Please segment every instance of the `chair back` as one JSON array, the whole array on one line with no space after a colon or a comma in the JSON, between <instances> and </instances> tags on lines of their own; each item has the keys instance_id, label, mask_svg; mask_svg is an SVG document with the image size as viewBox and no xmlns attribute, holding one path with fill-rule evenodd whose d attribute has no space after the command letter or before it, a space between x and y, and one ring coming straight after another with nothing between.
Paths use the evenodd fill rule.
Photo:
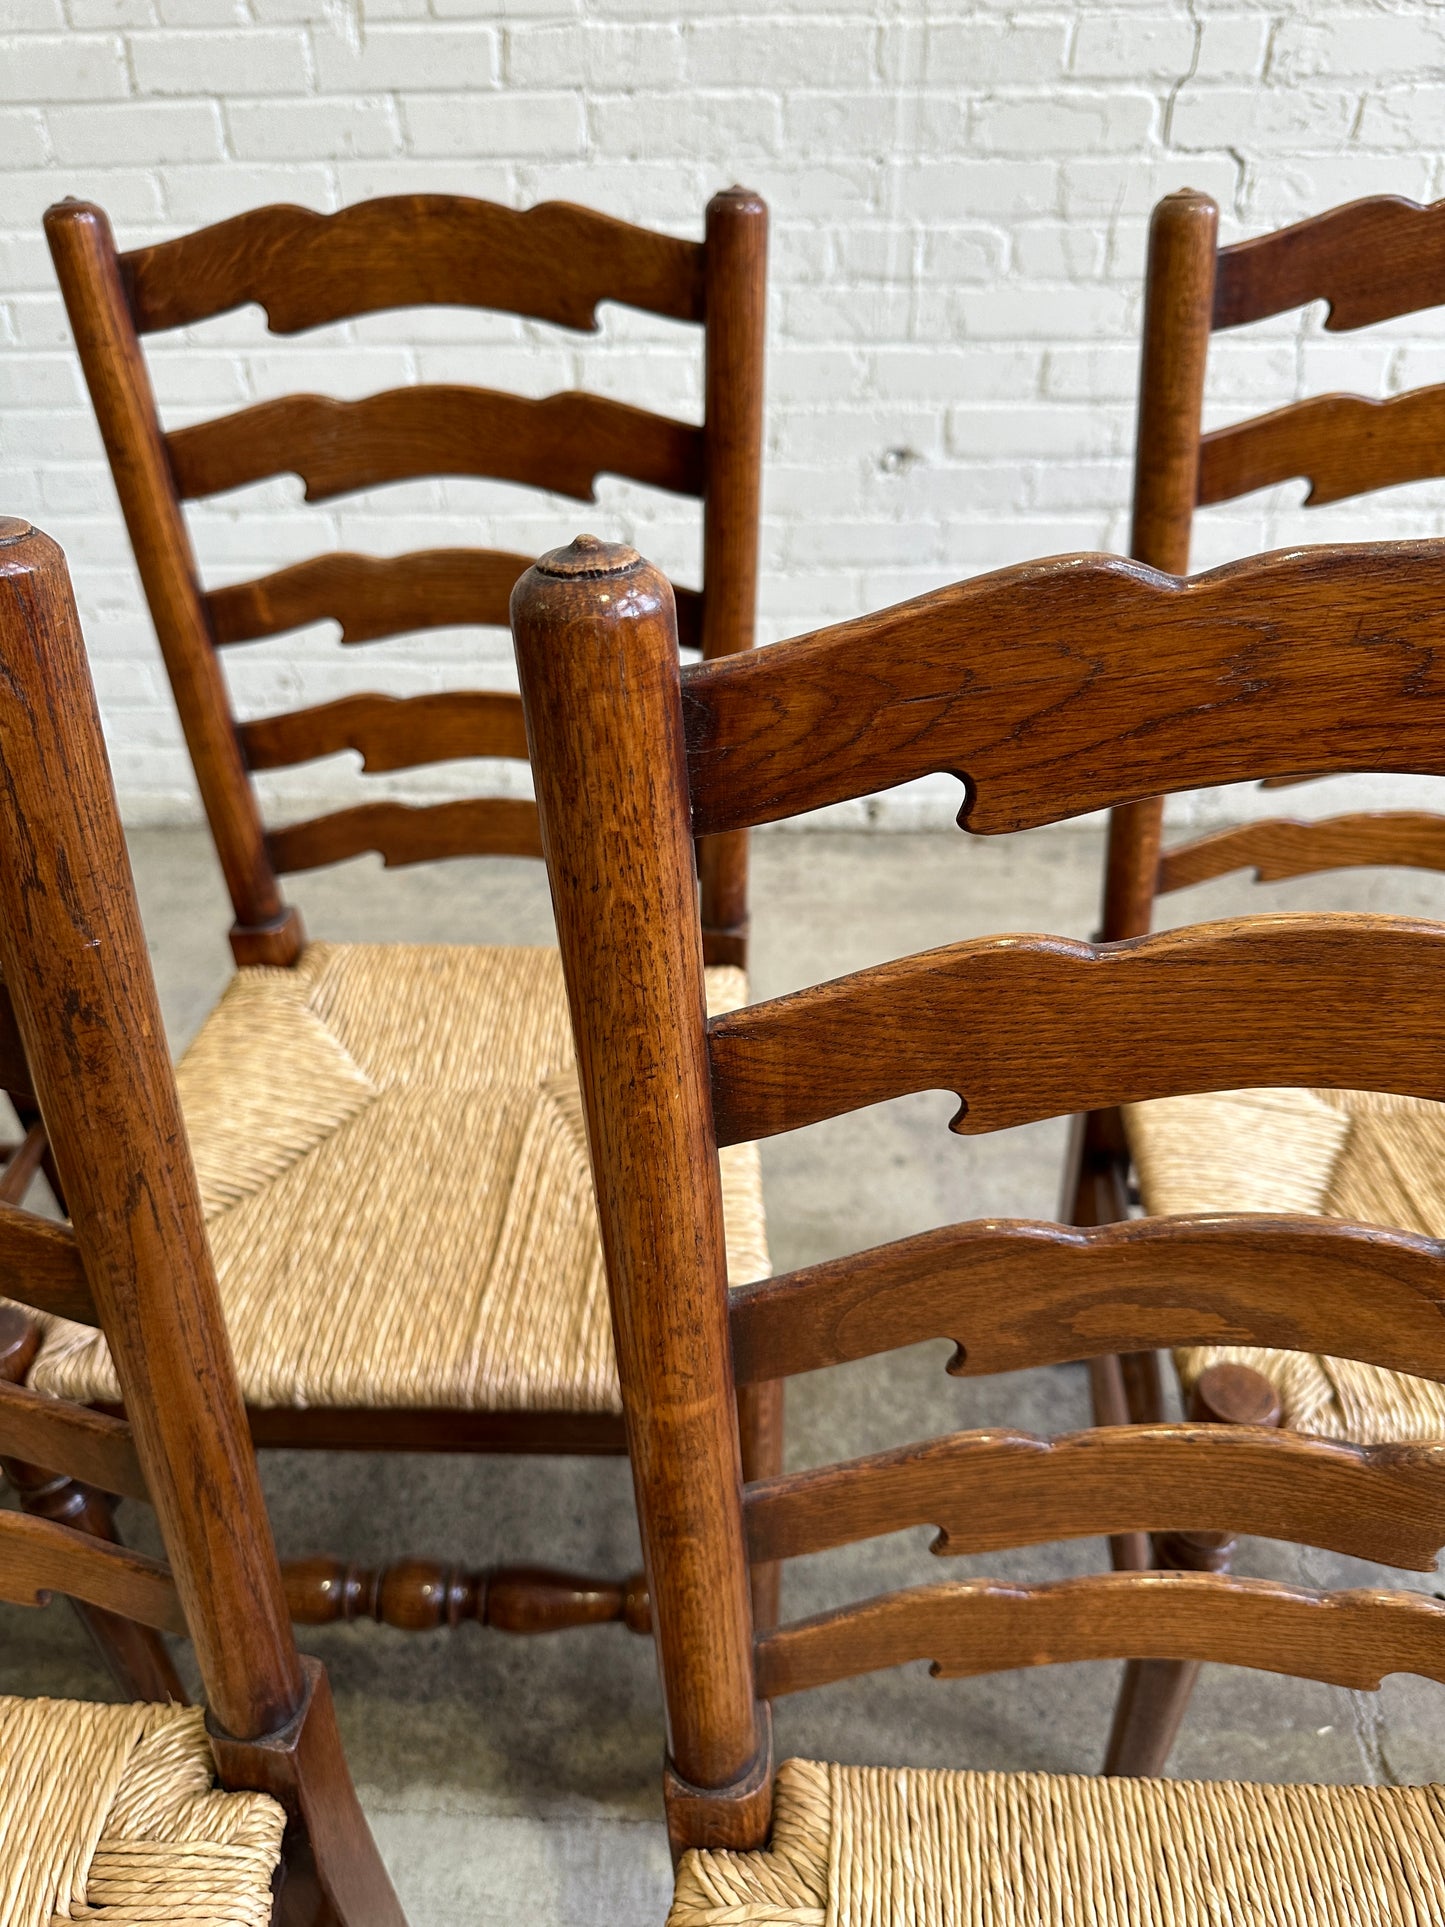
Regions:
<instances>
[{"instance_id":1,"label":"chair back","mask_svg":"<svg viewBox=\"0 0 1445 1927\"><path fill-rule=\"evenodd\" d=\"M1426 207L1393 196L1363 199L1268 235L1218 248L1218 207L1208 196L1185 189L1162 200L1153 211L1147 264L1131 546L1134 557L1175 574L1187 571L1195 508L1220 503L1296 477L1310 479L1305 506L1317 506L1444 473L1445 383L1378 400L1344 394L1317 396L1205 433L1202 421L1209 336L1318 301L1328 303L1327 330L1352 331L1445 302L1445 201ZM1358 811L1312 821L1277 818L1255 821L1162 849L1160 800L1125 806L1111 818L1103 923L1106 938L1123 938L1149 929L1155 897L1246 867L1269 882L1345 867L1389 865L1445 871L1445 816L1422 810ZM1307 776L1268 780L1265 788L1308 780Z\"/></svg>"},{"instance_id":2,"label":"chair back","mask_svg":"<svg viewBox=\"0 0 1445 1927\"><path fill-rule=\"evenodd\" d=\"M1317 1592L1216 1574L1119 1572L1037 1586L976 1580L908 1589L756 1631L749 1616L748 1568L929 1522L943 1554L1152 1529L1247 1531L1428 1569L1445 1534L1445 1447L1345 1447L1258 1427L1118 1426L1051 1441L1016 1432L964 1433L745 1484L736 1423L736 1390L942 1336L956 1341L955 1373L987 1373L1204 1340L1359 1355L1445 1379L1445 1255L1434 1241L1335 1222L1222 1216L1077 1227L996 1221L954 1225L728 1293L717 1150L925 1088L956 1092L964 1134L1180 1092L1262 1084L1382 1088L1445 1097L1445 925L1342 915L1235 920L1113 944L1021 935L962 941L707 1020L693 838L742 831L941 770L964 783L963 828L1005 833L1253 770L1445 768L1445 543L1293 551L1180 581L1118 557L1073 556L1004 570L745 657L678 670L671 591L635 553L583 538L532 568L513 592L513 620L542 827L577 1046L670 1732L669 1811L675 1844L756 1846L765 1838L771 1779L766 1703L777 1696L925 1657L945 1676L1085 1658L1215 1659L1364 1686L1399 1668L1445 1679L1445 1605L1417 1594Z\"/></svg>"},{"instance_id":3,"label":"chair back","mask_svg":"<svg viewBox=\"0 0 1445 1927\"><path fill-rule=\"evenodd\" d=\"M508 595L529 557L481 550L437 549L390 558L332 553L210 592L201 582L181 505L278 474L299 474L310 502L421 476L485 476L592 500L596 475L608 472L703 502L703 588L677 592L681 640L711 658L751 646L756 602L767 216L760 198L736 187L713 196L702 244L662 235L559 202L522 212L463 196L409 195L373 200L328 216L278 204L160 244L119 254L102 210L70 200L48 211L47 235L235 915L232 942L238 963L294 963L304 940L297 911L284 903L278 877L376 850L389 866L458 855L540 856L534 804L519 798L480 798L417 806L381 799L266 832L251 776L351 749L372 774L470 757L526 758L519 699L502 690L395 697L360 692L297 711L237 721L218 652L330 617L348 646L438 625L506 625ZM589 331L604 300L703 328L706 412L700 428L581 391L533 401L474 386L416 384L351 402L298 394L164 432L140 339L259 303L273 332L291 334L386 309L441 304L494 310ZM746 842L732 837L702 853L711 961L746 962Z\"/></svg>"}]
</instances>

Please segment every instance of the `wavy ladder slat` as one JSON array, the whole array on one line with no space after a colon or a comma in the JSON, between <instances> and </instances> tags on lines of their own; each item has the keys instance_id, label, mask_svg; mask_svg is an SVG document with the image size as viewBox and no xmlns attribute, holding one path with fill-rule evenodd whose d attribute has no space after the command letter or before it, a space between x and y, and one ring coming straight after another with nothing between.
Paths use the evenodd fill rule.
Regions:
<instances>
[{"instance_id":1,"label":"wavy ladder slat","mask_svg":"<svg viewBox=\"0 0 1445 1927\"><path fill-rule=\"evenodd\" d=\"M1050 1440L1016 1431L962 1433L760 1482L744 1490L750 1557L766 1561L811 1554L921 1525L940 1529L933 1550L941 1555L982 1553L1055 1540L1139 1531L1222 1531L1285 1540L1401 1568L1432 1572L1445 1537L1445 1444L1356 1446L1251 1427L1185 1424L1102 1427Z\"/></svg>"},{"instance_id":2,"label":"wavy ladder slat","mask_svg":"<svg viewBox=\"0 0 1445 1927\"><path fill-rule=\"evenodd\" d=\"M1109 1355L1208 1343L1252 1345L1341 1356L1445 1381L1445 1245L1420 1235L1331 1220L1222 1216L1196 1219L1144 1219L1082 1229L1047 1223L979 1221L938 1229L738 1289L729 1295L732 1347L738 1383L766 1382L934 1339L951 1338L959 1349L948 1370L960 1376L988 1375Z\"/></svg>"},{"instance_id":3,"label":"wavy ladder slat","mask_svg":"<svg viewBox=\"0 0 1445 1927\"><path fill-rule=\"evenodd\" d=\"M290 766L348 750L360 753L364 771L381 773L457 759L481 757L527 760L525 721L519 696L505 692L448 692L405 698L362 692L329 703L244 723L238 731L249 768L256 771Z\"/></svg>"},{"instance_id":4,"label":"wavy ladder slat","mask_svg":"<svg viewBox=\"0 0 1445 1927\"><path fill-rule=\"evenodd\" d=\"M24 1303L35 1309L96 1328L101 1324L73 1232L69 1226L53 1223L15 1205L0 1202L0 1295Z\"/></svg>"},{"instance_id":5,"label":"wavy ladder slat","mask_svg":"<svg viewBox=\"0 0 1445 1927\"><path fill-rule=\"evenodd\" d=\"M1295 478L1311 479L1306 506L1322 506L1367 492L1438 476L1445 470L1445 385L1436 385L1380 401L1341 393L1314 397L1202 436L1197 500L1206 506Z\"/></svg>"},{"instance_id":6,"label":"wavy ladder slat","mask_svg":"<svg viewBox=\"0 0 1445 1927\"><path fill-rule=\"evenodd\" d=\"M771 1698L919 1660L931 1660L934 1677L959 1678L1039 1665L1135 1657L1220 1662L1318 1680L1357 1690L1374 1690L1387 1674L1403 1672L1439 1679L1445 1671L1445 1604L1417 1595L1369 1591L1317 1592L1264 1580L1163 1571L1107 1574L1035 1585L984 1580L913 1588L782 1627L757 1641L757 1678L762 1695Z\"/></svg>"},{"instance_id":7,"label":"wavy ladder slat","mask_svg":"<svg viewBox=\"0 0 1445 1927\"><path fill-rule=\"evenodd\" d=\"M366 852L380 853L387 868L447 857L493 855L541 858L542 853L535 805L527 799L465 799L436 805L414 806L388 800L363 804L271 832L266 841L275 869L281 873L293 873L337 863Z\"/></svg>"},{"instance_id":8,"label":"wavy ladder slat","mask_svg":"<svg viewBox=\"0 0 1445 1927\"><path fill-rule=\"evenodd\" d=\"M1445 543L1429 542L1281 551L1182 581L1121 558L1070 557L1004 570L795 641L689 668L683 677L694 829L700 835L778 820L939 771L968 785L962 824L977 833L1011 832L1140 798L1237 781L1242 768L1261 775L1365 770L1445 773ZM1160 677L1167 669L1171 702L1160 712Z\"/></svg>"},{"instance_id":9,"label":"wavy ladder slat","mask_svg":"<svg viewBox=\"0 0 1445 1927\"><path fill-rule=\"evenodd\" d=\"M169 1569L160 1561L47 1520L19 1512L0 1512L0 1599L15 1605L40 1606L56 1591L160 1631L185 1634L188 1629Z\"/></svg>"},{"instance_id":10,"label":"wavy ladder slat","mask_svg":"<svg viewBox=\"0 0 1445 1927\"><path fill-rule=\"evenodd\" d=\"M136 1455L130 1425L124 1421L83 1407L47 1398L16 1385L0 1382L0 1452L69 1476L105 1492L149 1503L149 1490Z\"/></svg>"},{"instance_id":11,"label":"wavy ladder slat","mask_svg":"<svg viewBox=\"0 0 1445 1927\"><path fill-rule=\"evenodd\" d=\"M523 211L467 197L417 194L382 197L326 216L292 205L253 210L183 237L123 254L119 265L135 326L143 334L190 324L253 302L264 308L272 333L290 334L357 315L418 305L460 305L516 314L582 331L595 331L597 305L605 300L689 322L704 319L704 249L695 242L657 234L568 203L545 203Z\"/></svg>"},{"instance_id":12,"label":"wavy ladder slat","mask_svg":"<svg viewBox=\"0 0 1445 1927\"><path fill-rule=\"evenodd\" d=\"M1215 330L1234 327L1322 300L1330 304L1325 326L1332 331L1352 330L1445 301L1445 201L1425 206L1400 197L1379 196L1362 199L1273 233L1219 249L1215 276L1212 325Z\"/></svg>"},{"instance_id":13,"label":"wavy ladder slat","mask_svg":"<svg viewBox=\"0 0 1445 1927\"><path fill-rule=\"evenodd\" d=\"M596 477L606 472L672 492L700 497L703 489L704 440L701 428L577 390L538 401L466 386L418 385L346 402L319 395L290 395L166 434L165 445L180 498L200 499L286 472L302 477L307 500L315 502L393 482L440 475L466 475L513 482L592 502Z\"/></svg>"},{"instance_id":14,"label":"wavy ladder slat","mask_svg":"<svg viewBox=\"0 0 1445 1927\"><path fill-rule=\"evenodd\" d=\"M1237 826L1174 847L1162 854L1156 887L1159 894L1191 886L1241 868L1255 867L1257 882L1273 882L1347 867L1403 867L1435 871L1445 870L1445 817L1422 811L1356 812L1313 821L1277 819Z\"/></svg>"},{"instance_id":15,"label":"wavy ladder slat","mask_svg":"<svg viewBox=\"0 0 1445 1927\"><path fill-rule=\"evenodd\" d=\"M951 1128L967 1135L1179 1093L1279 1085L1376 1090L1445 1100L1445 925L1376 916L1296 915L1189 926L1110 946L1039 936L976 939L876 967L710 1021L713 1104L720 1143L764 1138L912 1092L939 1088L957 1093L962 1107Z\"/></svg>"}]
</instances>

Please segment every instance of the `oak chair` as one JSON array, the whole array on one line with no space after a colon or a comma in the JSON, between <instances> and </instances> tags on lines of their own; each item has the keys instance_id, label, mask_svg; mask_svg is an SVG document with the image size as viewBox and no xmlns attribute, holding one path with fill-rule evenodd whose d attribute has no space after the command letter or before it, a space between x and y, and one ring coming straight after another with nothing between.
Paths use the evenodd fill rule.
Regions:
<instances>
[{"instance_id":1,"label":"oak chair","mask_svg":"<svg viewBox=\"0 0 1445 1927\"><path fill-rule=\"evenodd\" d=\"M0 1067L45 1118L71 1216L65 1226L0 1201L0 1449L12 1463L40 1462L100 1492L153 1505L168 1559L147 1557L57 1520L0 1510L0 1599L36 1607L53 1591L69 1595L113 1647L128 1628L150 1629L136 1664L157 1653L147 1706L0 1698L0 1882L8 1919L34 1927L71 1916L264 1926L274 1912L289 1922L355 1927L404 1927L404 1919L355 1797L323 1668L298 1656L221 1315L214 1273L68 578L59 548L21 521L0 522ZM16 1302L106 1332L124 1395L124 1419L37 1395L17 1384L36 1336ZM209 1709L188 1708L159 1632L191 1636Z\"/></svg>"},{"instance_id":2,"label":"oak chair","mask_svg":"<svg viewBox=\"0 0 1445 1927\"><path fill-rule=\"evenodd\" d=\"M940 770L963 780L965 828L996 835L1251 770L1445 769L1445 543L1288 552L1181 582L1119 557L1068 557L1005 570L738 660L679 669L670 589L633 551L582 538L529 570L511 604L541 820L574 1025L669 1727L665 1793L679 1869L675 1926L914 1920L1158 1922L1232 1920L1409 1919L1408 1892L1438 1894L1445 1856L1442 1789L1262 1788L1038 1775L915 1773L789 1761L774 1778L768 1705L774 1697L927 1657L947 1677L1083 1658L1215 1659L1368 1687L1398 1669L1445 1679L1445 1604L1381 1590L1325 1594L1208 1572L1115 1572L1061 1582L929 1584L762 1628L750 1615L749 1568L930 1523L945 1554L1155 1528L1257 1532L1428 1571L1445 1536L1445 1445L1351 1446L1266 1427L1118 1424L1059 1439L967 1432L792 1473L749 1479L741 1458L734 1390L947 1335L956 1373L981 1374L1214 1338L1340 1351L1445 1379L1445 1249L1418 1235L1314 1218L1224 1216L1107 1225L965 1222L728 1292L719 1151L923 1088L958 1093L954 1130L973 1133L1187 1091L1263 1083L1445 1095L1445 925L1344 915L1241 919L1113 944L1024 935L960 942L708 1019L693 838L778 820Z\"/></svg>"},{"instance_id":3,"label":"oak chair","mask_svg":"<svg viewBox=\"0 0 1445 1927\"><path fill-rule=\"evenodd\" d=\"M1155 207L1148 255L1131 554L1171 573L1188 569L1194 511L1300 475L1310 479L1309 507L1442 473L1439 430L1445 423L1445 385L1383 400L1326 394L1204 434L1202 418L1210 334L1324 299L1329 330L1355 330L1445 300L1445 202L1428 208L1388 196L1359 201L1273 234L1218 248L1218 209L1208 196L1184 190ZM1433 1172L1445 1147L1445 1119L1434 1105L1362 1091L1255 1090L1186 1097L1087 1120L1076 1134L1072 1215L1082 1225L1126 1217L1132 1182L1151 1214L1226 1209L1318 1211L1437 1235L1445 1231L1445 1193ZM1252 865L1257 881L1275 881L1363 864L1445 869L1445 817L1426 811L1359 811L1314 821L1262 820L1162 848L1160 800L1115 809L1110 822L1101 934L1116 941L1148 931L1157 897ZM1214 1343L1175 1353L1184 1394L1201 1416L1247 1423L1280 1419L1296 1430L1363 1443L1445 1438L1445 1394L1437 1384L1363 1362ZM1113 1763L1129 1772L1161 1769L1192 1691L1194 1668L1135 1669L1125 1696L1136 1712L1117 1733ZM1156 1421L1164 1398L1157 1355L1095 1363L1096 1416ZM1151 1548L1140 1538L1115 1542L1117 1563L1229 1565L1231 1545L1174 1533Z\"/></svg>"},{"instance_id":4,"label":"oak chair","mask_svg":"<svg viewBox=\"0 0 1445 1927\"><path fill-rule=\"evenodd\" d=\"M498 798L415 807L385 799L267 832L251 776L351 748L376 772L468 757L526 758L520 698L497 691L394 698L360 693L297 712L238 722L221 671L222 652L331 617L350 646L442 624L502 625L525 555L445 548L391 558L332 553L235 586L202 587L181 505L276 473L300 473L310 501L423 475L485 475L588 499L603 470L702 501L703 587L678 591L683 640L710 659L751 646L756 591L767 214L759 197L735 187L712 198L702 244L651 232L563 203L519 211L463 197L420 195L370 201L329 216L276 205L155 246L118 254L104 213L74 201L50 209L46 230L233 909L237 974L179 1066L180 1087L252 1434L260 1446L620 1454L625 1447L560 967L553 949L307 942L278 877L375 850L391 865L479 853L540 857L534 804ZM166 433L160 423L140 339L257 302L281 335L389 308L441 303L497 310L587 332L607 300L701 328L706 417L697 427L582 392L531 402L482 388L418 385L349 403L297 394ZM470 1573L419 1559L372 1572L321 1556L286 1567L294 1613L309 1621L370 1616L410 1629L475 1619L521 1632L614 1619L647 1630L641 1588L525 1567ZM722 835L702 846L712 993L720 1009L746 996L747 839ZM30 1379L37 1388L104 1404L117 1390L101 1343L74 1330L48 1332ZM742 1149L730 1168L734 1265L740 1282L768 1269L756 1156ZM777 1455L777 1395L749 1396L744 1429L761 1467Z\"/></svg>"}]
</instances>

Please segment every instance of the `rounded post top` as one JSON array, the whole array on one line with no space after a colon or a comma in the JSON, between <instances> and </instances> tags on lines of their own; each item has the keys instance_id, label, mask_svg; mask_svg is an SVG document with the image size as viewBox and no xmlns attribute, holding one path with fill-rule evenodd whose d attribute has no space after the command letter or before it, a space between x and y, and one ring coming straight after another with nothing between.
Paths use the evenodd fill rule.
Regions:
<instances>
[{"instance_id":1,"label":"rounded post top","mask_svg":"<svg viewBox=\"0 0 1445 1927\"><path fill-rule=\"evenodd\" d=\"M20 518L0 516L0 547L10 546L37 532L27 520Z\"/></svg>"},{"instance_id":2,"label":"rounded post top","mask_svg":"<svg viewBox=\"0 0 1445 1927\"><path fill-rule=\"evenodd\" d=\"M582 534L567 545L544 554L534 566L542 575L564 579L610 577L631 573L645 566L639 552L627 544L606 542L591 534Z\"/></svg>"},{"instance_id":3,"label":"rounded post top","mask_svg":"<svg viewBox=\"0 0 1445 1927\"><path fill-rule=\"evenodd\" d=\"M64 553L54 539L22 517L0 516L0 575L11 582L29 576L42 575L53 582L57 576L64 580L67 574Z\"/></svg>"}]
</instances>

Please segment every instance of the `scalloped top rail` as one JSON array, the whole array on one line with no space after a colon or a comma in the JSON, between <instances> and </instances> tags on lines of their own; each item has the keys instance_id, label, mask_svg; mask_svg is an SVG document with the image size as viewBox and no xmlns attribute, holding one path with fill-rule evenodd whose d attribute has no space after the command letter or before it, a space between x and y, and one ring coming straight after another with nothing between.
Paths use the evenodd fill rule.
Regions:
<instances>
[{"instance_id":1,"label":"scalloped top rail","mask_svg":"<svg viewBox=\"0 0 1445 1927\"><path fill-rule=\"evenodd\" d=\"M291 334L363 314L411 306L455 305L505 312L582 331L595 331L597 306L606 300L689 323L704 318L704 248L698 243L655 233L569 203L552 201L523 211L460 195L419 194L383 197L328 215L285 204L253 210L190 234L121 255L120 268L135 327L142 334L182 327L256 302L274 333Z\"/></svg>"},{"instance_id":2,"label":"scalloped top rail","mask_svg":"<svg viewBox=\"0 0 1445 1927\"><path fill-rule=\"evenodd\" d=\"M1137 799L1267 775L1365 771L1445 773L1445 541L1279 551L1182 580L1121 558L1085 554L1003 569L809 636L683 671L694 834L711 834L782 819L942 771L966 783L962 825L979 834L1012 832Z\"/></svg>"},{"instance_id":3,"label":"scalloped top rail","mask_svg":"<svg viewBox=\"0 0 1445 1927\"><path fill-rule=\"evenodd\" d=\"M1422 205L1401 197L1383 196L1361 199L1273 233L1221 248L1217 260L1212 328L1232 328L1322 299L1331 305L1325 326L1334 331L1352 330L1445 302L1445 202Z\"/></svg>"}]
</instances>

